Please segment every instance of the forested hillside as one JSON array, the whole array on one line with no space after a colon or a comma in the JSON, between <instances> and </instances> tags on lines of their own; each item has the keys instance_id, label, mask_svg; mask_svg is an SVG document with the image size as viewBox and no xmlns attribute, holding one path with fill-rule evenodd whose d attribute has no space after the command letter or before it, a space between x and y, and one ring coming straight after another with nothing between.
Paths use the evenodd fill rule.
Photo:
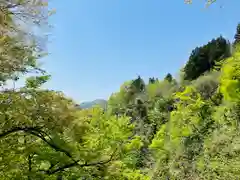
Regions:
<instances>
[{"instance_id":1,"label":"forested hillside","mask_svg":"<svg viewBox=\"0 0 240 180\"><path fill-rule=\"evenodd\" d=\"M177 79L170 74L161 80L152 76L147 83L140 76L135 79L127 81L121 85L118 92L113 92L107 103L107 110L96 107L85 109L79 109L74 101L68 98L61 92L41 88L41 85L48 81L51 76L39 66L39 59L46 54L45 42L42 36L33 34L37 28L44 30L49 14L47 4L42 1L13 1L0 1L1 8L0 13L0 46L1 50L0 59L0 83L1 87L0 100L0 180L20 179L37 180L37 179L56 180L66 179L73 180L101 180L105 179L114 180L205 180L216 179L220 180L233 179L239 179L240 175L240 53L239 45L240 25L236 28L235 41L231 42L218 34L211 40L204 45L193 49L186 64L180 71L181 76ZM9 88L10 83L15 83L21 77L25 76L31 74L27 79L24 87L18 89L14 87ZM26 23L30 29L21 28L16 19Z\"/></svg>"},{"instance_id":2,"label":"forested hillside","mask_svg":"<svg viewBox=\"0 0 240 180\"><path fill-rule=\"evenodd\" d=\"M88 102L84 102L79 105L80 108L85 109L97 106L101 106L99 107L106 109L107 103L107 101L103 99L98 99Z\"/></svg>"}]
</instances>

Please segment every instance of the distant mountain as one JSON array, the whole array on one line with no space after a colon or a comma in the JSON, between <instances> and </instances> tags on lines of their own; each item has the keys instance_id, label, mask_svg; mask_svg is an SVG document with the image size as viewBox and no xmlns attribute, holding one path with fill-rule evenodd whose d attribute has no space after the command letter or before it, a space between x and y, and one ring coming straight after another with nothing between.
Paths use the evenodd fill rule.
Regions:
<instances>
[{"instance_id":1,"label":"distant mountain","mask_svg":"<svg viewBox=\"0 0 240 180\"><path fill-rule=\"evenodd\" d=\"M90 108L96 105L98 105L103 108L105 109L107 105L107 101L103 99L96 99L96 100L88 102L84 102L79 105L81 109L85 109Z\"/></svg>"}]
</instances>

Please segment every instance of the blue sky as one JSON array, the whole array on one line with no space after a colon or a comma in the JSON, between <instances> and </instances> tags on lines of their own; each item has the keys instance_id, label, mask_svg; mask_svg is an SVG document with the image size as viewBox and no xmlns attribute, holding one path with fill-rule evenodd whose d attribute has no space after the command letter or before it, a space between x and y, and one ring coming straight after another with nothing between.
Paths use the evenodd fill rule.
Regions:
<instances>
[{"instance_id":1,"label":"blue sky","mask_svg":"<svg viewBox=\"0 0 240 180\"><path fill-rule=\"evenodd\" d=\"M57 12L50 20L54 27L49 48L50 55L44 59L44 66L49 73L52 74L52 79L44 86L52 89L62 91L68 96L74 99L78 102L93 100L97 98L103 98L107 99L111 93L117 91L122 83L140 75L146 80L150 77L157 77L161 79L169 72L175 76L187 60L192 49L207 42L213 38L221 34L231 40L234 35L237 23L240 22L240 16L239 12L240 0L220 0L214 5L207 9L204 6L203 0L194 0L193 5L188 5L184 4L184 0L91 0L74 0L68 1L52 0L50 6L55 8ZM219 7L223 4L223 8Z\"/></svg>"}]
</instances>

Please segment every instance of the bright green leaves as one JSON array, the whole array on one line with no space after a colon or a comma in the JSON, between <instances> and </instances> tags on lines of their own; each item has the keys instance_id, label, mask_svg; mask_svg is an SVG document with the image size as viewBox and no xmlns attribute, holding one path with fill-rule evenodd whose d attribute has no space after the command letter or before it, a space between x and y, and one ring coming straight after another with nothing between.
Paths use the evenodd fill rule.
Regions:
<instances>
[{"instance_id":1,"label":"bright green leaves","mask_svg":"<svg viewBox=\"0 0 240 180\"><path fill-rule=\"evenodd\" d=\"M65 99L61 94L50 91L45 91L41 90L37 91L33 90L31 91L26 89L26 90L15 92L8 91L4 93L1 93L0 98L2 102L1 105L2 114L1 118L3 118L1 122L3 123L7 123L13 127L20 125L43 126L51 128L56 128L64 125L68 119L72 117L71 112L73 108L73 105L71 105L69 100Z\"/></svg>"},{"instance_id":2,"label":"bright green leaves","mask_svg":"<svg viewBox=\"0 0 240 180\"><path fill-rule=\"evenodd\" d=\"M148 95L150 100L152 100L157 97L162 97L167 98L172 95L172 93L176 91L177 85L174 81L168 82L170 81L156 81L153 83L148 84L146 88L147 90Z\"/></svg>"},{"instance_id":3,"label":"bright green leaves","mask_svg":"<svg viewBox=\"0 0 240 180\"><path fill-rule=\"evenodd\" d=\"M168 113L169 119L165 124L161 125L157 133L154 138L150 147L153 151L157 159L156 166L153 170L153 178L163 178L168 176L174 179L182 179L186 178L190 176L194 170L194 158L198 157L198 155L201 151L201 148L204 135L207 136L209 128L211 128L210 123L213 121L207 116L211 115L210 107L208 103L203 101L200 94L191 86L187 86L183 92L179 92L174 95L173 98L175 101L174 105L176 109ZM186 173L184 176L184 172ZM187 173L185 172L190 171Z\"/></svg>"},{"instance_id":4,"label":"bright green leaves","mask_svg":"<svg viewBox=\"0 0 240 180\"><path fill-rule=\"evenodd\" d=\"M131 141L131 142L126 145L126 150L128 151L131 150L135 150L133 149L138 150L143 146L143 143L141 141L141 137L139 136L134 136L134 137Z\"/></svg>"},{"instance_id":5,"label":"bright green leaves","mask_svg":"<svg viewBox=\"0 0 240 180\"><path fill-rule=\"evenodd\" d=\"M223 94L225 99L235 101L240 99L240 64L239 66L240 58L240 51L237 49L233 56L227 59L226 63L224 64L222 68L221 85L220 89Z\"/></svg>"},{"instance_id":6,"label":"bright green leaves","mask_svg":"<svg viewBox=\"0 0 240 180\"><path fill-rule=\"evenodd\" d=\"M0 117L1 121L0 125L1 129L1 152L4 157L6 151L15 158L8 161L14 164L17 164L23 168L17 168L7 164L2 170L3 172L8 173L17 169L19 170L19 173L24 173L28 171L28 156L33 156L31 165L32 173L36 174L40 170L38 166L41 161L54 162L52 156L53 154L57 162L59 163L59 159L64 159L59 155L62 154L66 159L66 155L60 151L65 151L66 145L67 144L61 143L61 139L56 139L56 138L60 132L60 135L67 126L69 122L74 119L74 109L69 100L65 99L62 95L51 91L32 90L25 89L17 92L10 91L2 92L0 98L1 100L1 107L0 105L1 112ZM24 143L20 142L18 137L24 138L21 133L25 134L24 139ZM21 149L24 153L15 151ZM5 158L2 162L6 162ZM22 162L23 164L19 163L17 162Z\"/></svg>"},{"instance_id":7,"label":"bright green leaves","mask_svg":"<svg viewBox=\"0 0 240 180\"><path fill-rule=\"evenodd\" d=\"M97 180L107 179L126 180L185 179L235 179L239 177L240 171L240 137L239 131L240 107L239 101L240 79L239 51L235 49L234 55L223 63L217 62L229 55L228 42L222 36L203 47L195 49L192 54L185 70L186 79L194 79L203 73L220 64L217 68L222 71L202 76L195 81L189 82L189 86L176 82L169 73L162 82L152 77L146 85L141 77L123 84L118 92L112 95L108 102L108 109L95 108L84 110L75 109L75 103L65 97L62 93L40 89L41 85L50 79L50 75L35 76L27 78L26 86L18 90L5 90L0 93L0 179L82 179ZM8 80L17 80L23 74L35 71L40 71L37 59L41 58L44 47L39 44L36 36L22 35L20 34L27 31L22 27L16 27L14 23L16 17L24 17L26 24L43 25L48 15L46 2L40 1L13 0L11 1L2 1L4 12L0 10L0 25L5 31L0 39L0 82L1 86ZM15 36L9 36L10 26L17 32ZM228 103L220 101L222 94ZM11 11L11 16L3 17ZM220 72L220 88L218 79ZM17 12L20 8L22 12Z\"/></svg>"},{"instance_id":8,"label":"bright green leaves","mask_svg":"<svg viewBox=\"0 0 240 180\"><path fill-rule=\"evenodd\" d=\"M101 177L103 172L107 172L111 175L107 168L114 162L126 158L130 152L134 151L140 148L141 144L139 137L134 137L131 141L133 126L129 124L129 118L125 117L120 117L110 116L101 109L96 108L80 111L75 110L73 103L60 94L54 92L48 91L33 90L29 91L26 88L25 92L12 92L1 95L2 104L1 117L2 140L1 141L4 146L2 153L8 149L15 158L19 152L13 151L9 146L17 146L16 149L22 148L26 150L26 154L22 154L19 158L23 158L23 169L19 169L19 173L23 172L27 172L27 159L28 155L32 155L31 162L31 171L35 174L43 175L46 177L51 174L53 175L66 168L65 174L69 175L73 173L75 177L82 177L82 174L88 174L89 177L94 177L96 173ZM16 168L9 165L5 165L6 173ZM20 132L27 135L22 139ZM6 140L11 142L6 145ZM16 163L17 159L11 161ZM9 131L8 136L4 135ZM102 170L97 169L101 166Z\"/></svg>"},{"instance_id":9,"label":"bright green leaves","mask_svg":"<svg viewBox=\"0 0 240 180\"><path fill-rule=\"evenodd\" d=\"M202 155L198 159L197 165L198 169L201 173L199 173L199 176L203 179L207 179L211 178L216 179L220 179L224 180L229 178L234 179L238 178L240 173L239 169L240 165L239 160L239 155L240 151L239 147L240 138L238 130L235 130L230 127L225 126L214 131L211 136L207 137L204 144L204 150Z\"/></svg>"},{"instance_id":10,"label":"bright green leaves","mask_svg":"<svg viewBox=\"0 0 240 180\"><path fill-rule=\"evenodd\" d=\"M47 82L50 78L50 75L46 75L44 76L37 76L28 78L26 82L26 87L29 88L34 88L34 89L38 88L43 84Z\"/></svg>"},{"instance_id":11,"label":"bright green leaves","mask_svg":"<svg viewBox=\"0 0 240 180\"><path fill-rule=\"evenodd\" d=\"M240 71L238 59L238 51L223 64L220 79L220 91L226 100L230 100L230 102L226 102L214 104L212 100L216 94L216 86L208 89L199 89L195 81L193 86L188 86L181 92L177 92L174 97L176 110L172 111L169 115L169 120L166 124L161 125L150 146L158 160L152 174L152 178L160 179L167 176L171 179L229 179L227 178L236 179L239 174L239 132L239 94L239 73ZM205 92L211 93L205 97ZM196 90L194 86L198 88Z\"/></svg>"},{"instance_id":12,"label":"bright green leaves","mask_svg":"<svg viewBox=\"0 0 240 180\"><path fill-rule=\"evenodd\" d=\"M151 179L147 176L140 173L142 172L140 170L136 170L132 172L131 170L129 171L125 170L127 171L124 171L122 176L124 177L121 179L136 180L149 180Z\"/></svg>"},{"instance_id":13,"label":"bright green leaves","mask_svg":"<svg viewBox=\"0 0 240 180\"><path fill-rule=\"evenodd\" d=\"M164 149L165 142L165 138L168 132L167 131L167 125L165 124L160 127L162 128L160 128L152 142L152 145L151 143L150 148L159 150Z\"/></svg>"}]
</instances>

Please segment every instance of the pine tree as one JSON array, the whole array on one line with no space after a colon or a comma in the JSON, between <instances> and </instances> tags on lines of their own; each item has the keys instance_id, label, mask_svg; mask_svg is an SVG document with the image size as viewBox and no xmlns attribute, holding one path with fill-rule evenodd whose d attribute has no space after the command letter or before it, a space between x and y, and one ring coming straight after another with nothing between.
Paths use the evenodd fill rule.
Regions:
<instances>
[{"instance_id":1,"label":"pine tree","mask_svg":"<svg viewBox=\"0 0 240 180\"><path fill-rule=\"evenodd\" d=\"M240 22L237 27L237 29L236 33L234 37L235 41L234 39L234 45L238 44L240 41Z\"/></svg>"},{"instance_id":2,"label":"pine tree","mask_svg":"<svg viewBox=\"0 0 240 180\"><path fill-rule=\"evenodd\" d=\"M169 81L167 82L172 82L173 78L171 74L169 73L165 76L164 80Z\"/></svg>"},{"instance_id":3,"label":"pine tree","mask_svg":"<svg viewBox=\"0 0 240 180\"><path fill-rule=\"evenodd\" d=\"M156 82L154 81L156 81L154 77L153 78L149 78L149 84L152 84Z\"/></svg>"},{"instance_id":4,"label":"pine tree","mask_svg":"<svg viewBox=\"0 0 240 180\"><path fill-rule=\"evenodd\" d=\"M215 65L225 59L231 55L229 41L224 38L221 36L219 37L211 40L211 41L204 45L200 47L196 47L192 52L190 56L188 61L184 67L185 75L184 79L187 80L192 80L196 79L200 76L206 72L210 71Z\"/></svg>"}]
</instances>

